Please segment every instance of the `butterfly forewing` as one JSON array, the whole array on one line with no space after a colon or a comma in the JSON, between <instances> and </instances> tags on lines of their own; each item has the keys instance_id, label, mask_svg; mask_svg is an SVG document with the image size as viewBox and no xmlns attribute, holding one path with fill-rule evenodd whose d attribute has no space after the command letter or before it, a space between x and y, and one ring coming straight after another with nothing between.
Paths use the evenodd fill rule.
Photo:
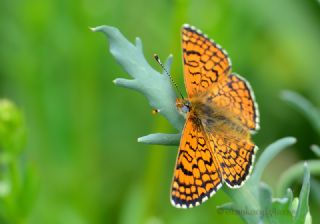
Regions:
<instances>
[{"instance_id":1,"label":"butterfly forewing","mask_svg":"<svg viewBox=\"0 0 320 224\"><path fill-rule=\"evenodd\" d=\"M196 95L208 90L209 87L214 83L218 82L222 79L226 78L229 73L231 69L231 62L226 52L217 44L212 40L208 39L202 32L188 25L184 25L182 31L182 46L183 50L184 72L184 76L187 93L189 97Z\"/></svg>"},{"instance_id":2,"label":"butterfly forewing","mask_svg":"<svg viewBox=\"0 0 320 224\"><path fill-rule=\"evenodd\" d=\"M210 197L221 187L221 178L218 167L218 162L214 156L209 143L201 125L194 117L189 116L186 121L181 140L172 184L171 199L173 205L177 207L188 208L196 206L207 200Z\"/></svg>"}]
</instances>

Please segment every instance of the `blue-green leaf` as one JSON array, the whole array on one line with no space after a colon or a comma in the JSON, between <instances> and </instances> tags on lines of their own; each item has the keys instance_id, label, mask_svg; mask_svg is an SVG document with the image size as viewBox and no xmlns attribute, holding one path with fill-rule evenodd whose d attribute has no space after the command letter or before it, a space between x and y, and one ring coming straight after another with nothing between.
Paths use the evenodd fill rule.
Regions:
<instances>
[{"instance_id":1,"label":"blue-green leaf","mask_svg":"<svg viewBox=\"0 0 320 224\"><path fill-rule=\"evenodd\" d=\"M138 142L145 143L145 144L162 145L179 145L181 134L167 134L159 133L155 133L153 134L149 134L149 135L138 138Z\"/></svg>"},{"instance_id":2,"label":"blue-green leaf","mask_svg":"<svg viewBox=\"0 0 320 224\"><path fill-rule=\"evenodd\" d=\"M299 201L298 208L296 212L296 214L294 218L294 223L298 224L302 223L306 223L306 221L309 221L310 217L306 217L309 212L309 202L310 182L310 172L307 163L305 163L304 168L304 175L302 188L299 197Z\"/></svg>"},{"instance_id":3,"label":"blue-green leaf","mask_svg":"<svg viewBox=\"0 0 320 224\"><path fill-rule=\"evenodd\" d=\"M270 187L265 184L261 184L260 187L260 200L262 208L262 212L264 223L277 224L288 223L292 223L293 219L293 217L291 212L292 196L293 198L292 191L288 188L287 193L284 197L280 198L272 198L272 191Z\"/></svg>"},{"instance_id":4,"label":"blue-green leaf","mask_svg":"<svg viewBox=\"0 0 320 224\"><path fill-rule=\"evenodd\" d=\"M110 48L110 52L121 66L133 79L131 80L119 78L114 81L116 85L132 89L141 92L148 100L152 108L158 109L160 114L161 114L180 132L184 124L184 119L177 111L175 106L176 94L171 84L170 79L167 75L160 74L149 65L143 54L141 40L137 37L135 45L128 41L117 28L109 26L100 26L92 29L92 31L98 31L104 33L109 40ZM169 56L165 66L169 72L172 61L172 56ZM159 144L161 144L159 139Z\"/></svg>"}]
</instances>

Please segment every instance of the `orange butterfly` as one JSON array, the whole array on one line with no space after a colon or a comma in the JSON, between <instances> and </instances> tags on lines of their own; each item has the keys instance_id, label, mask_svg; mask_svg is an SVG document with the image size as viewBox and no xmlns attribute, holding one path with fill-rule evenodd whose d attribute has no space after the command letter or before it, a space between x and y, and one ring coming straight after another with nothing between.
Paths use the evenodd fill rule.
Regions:
<instances>
[{"instance_id":1,"label":"orange butterfly","mask_svg":"<svg viewBox=\"0 0 320 224\"><path fill-rule=\"evenodd\" d=\"M172 184L171 201L175 207L184 208L190 208L201 204L210 197L225 183L232 188L240 188L249 177L257 148L250 139L250 134L259 129L259 116L258 107L255 101L253 92L248 82L237 74L231 72L231 62L226 52L216 43L194 27L184 24L182 31L182 42L184 66L184 77L188 99L177 99L176 104L179 111L186 117L186 121L180 142L179 150Z\"/></svg>"}]
</instances>

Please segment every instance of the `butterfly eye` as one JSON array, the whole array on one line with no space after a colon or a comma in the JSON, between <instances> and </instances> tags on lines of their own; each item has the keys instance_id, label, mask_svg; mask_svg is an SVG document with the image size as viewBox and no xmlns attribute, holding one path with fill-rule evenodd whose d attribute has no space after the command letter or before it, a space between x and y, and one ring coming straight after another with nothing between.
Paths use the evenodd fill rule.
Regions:
<instances>
[{"instance_id":1,"label":"butterfly eye","mask_svg":"<svg viewBox=\"0 0 320 224\"><path fill-rule=\"evenodd\" d=\"M185 113L189 112L190 110L189 106L187 105L183 105L183 107L181 109L182 112Z\"/></svg>"}]
</instances>

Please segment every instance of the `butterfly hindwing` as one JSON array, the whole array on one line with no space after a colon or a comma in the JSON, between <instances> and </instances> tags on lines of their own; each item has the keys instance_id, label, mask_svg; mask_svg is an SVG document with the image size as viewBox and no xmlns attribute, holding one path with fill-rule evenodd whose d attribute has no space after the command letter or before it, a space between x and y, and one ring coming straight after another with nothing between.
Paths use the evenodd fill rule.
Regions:
<instances>
[{"instance_id":1,"label":"butterfly hindwing","mask_svg":"<svg viewBox=\"0 0 320 224\"><path fill-rule=\"evenodd\" d=\"M229 187L234 188L238 188L242 186L249 177L252 169L255 157L255 153L258 149L249 139L243 138L239 138L227 136L221 133L215 132L210 134L210 141L215 155L219 163L222 175L223 180Z\"/></svg>"}]
</instances>

